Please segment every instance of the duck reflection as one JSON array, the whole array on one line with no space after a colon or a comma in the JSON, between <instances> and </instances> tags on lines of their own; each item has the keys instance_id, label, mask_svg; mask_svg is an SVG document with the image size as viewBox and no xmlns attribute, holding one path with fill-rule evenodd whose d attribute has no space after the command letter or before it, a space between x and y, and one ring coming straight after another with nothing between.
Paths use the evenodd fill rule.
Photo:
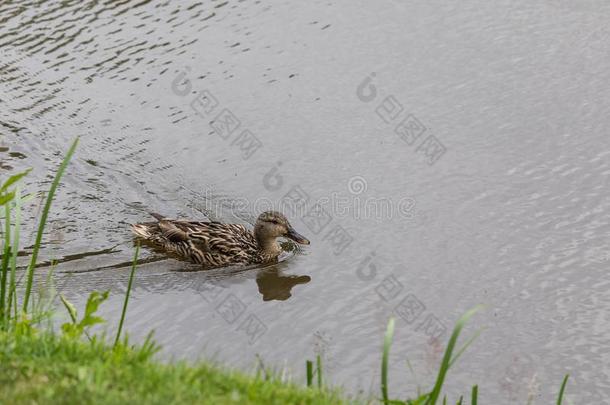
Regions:
<instances>
[{"instance_id":1,"label":"duck reflection","mask_svg":"<svg viewBox=\"0 0 610 405\"><path fill-rule=\"evenodd\" d=\"M270 267L260 270L256 277L256 282L258 286L259 293L263 296L263 301L279 300L282 301L286 300L292 296L291 291L294 286L301 284L305 284L311 281L311 277L304 275L300 276L294 275L285 275L279 267L280 266L270 266Z\"/></svg>"}]
</instances>

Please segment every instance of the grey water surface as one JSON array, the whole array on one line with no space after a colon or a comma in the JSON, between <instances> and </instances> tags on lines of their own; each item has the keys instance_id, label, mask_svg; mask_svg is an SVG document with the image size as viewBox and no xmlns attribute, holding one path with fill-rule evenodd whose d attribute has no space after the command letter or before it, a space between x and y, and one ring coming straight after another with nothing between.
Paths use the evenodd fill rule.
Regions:
<instances>
[{"instance_id":1,"label":"grey water surface","mask_svg":"<svg viewBox=\"0 0 610 405\"><path fill-rule=\"evenodd\" d=\"M601 0L467 1L135 1L74 1L0 2L0 170L3 177L32 166L24 192L48 190L53 173L75 136L81 141L54 202L40 260L57 259L56 284L80 308L91 291L111 289L111 298L101 309L111 331L116 325L134 250L128 224L149 219L149 210L176 217L252 224L259 212L272 207L285 210L295 228L312 241L310 246L287 252L280 264L259 268L195 271L188 265L144 250L127 316L126 331L135 339L143 339L153 329L164 358L213 358L229 366L252 370L260 360L304 382L305 360L322 355L327 381L354 393L378 395L381 339L390 316L398 323L391 355L390 392L397 398L431 387L453 324L461 314L478 304L487 305L467 326L464 337L485 329L452 370L446 386L452 399L479 383L481 404L552 403L565 373L571 374L566 397L578 404L606 403L610 394L610 140L608 130L610 111L610 3ZM42 199L36 198L25 207L22 245L28 253Z\"/></svg>"}]
</instances>

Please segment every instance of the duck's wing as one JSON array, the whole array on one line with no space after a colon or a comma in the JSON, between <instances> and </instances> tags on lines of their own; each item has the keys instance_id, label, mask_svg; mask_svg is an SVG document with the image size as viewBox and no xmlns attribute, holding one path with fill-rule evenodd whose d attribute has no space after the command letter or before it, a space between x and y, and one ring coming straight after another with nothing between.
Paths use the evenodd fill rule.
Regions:
<instances>
[{"instance_id":1,"label":"duck's wing","mask_svg":"<svg viewBox=\"0 0 610 405\"><path fill-rule=\"evenodd\" d=\"M238 224L227 224L215 222L175 221L171 221L171 226L168 226L166 231L169 236L176 238L186 238L194 243L203 245L208 253L217 253L231 255L239 255L240 252L249 253L257 250L257 245L253 233L248 230L245 226Z\"/></svg>"},{"instance_id":2,"label":"duck's wing","mask_svg":"<svg viewBox=\"0 0 610 405\"><path fill-rule=\"evenodd\" d=\"M189 239L188 232L175 225L173 221L163 219L158 222L158 226L162 236L172 242L187 242Z\"/></svg>"}]
</instances>

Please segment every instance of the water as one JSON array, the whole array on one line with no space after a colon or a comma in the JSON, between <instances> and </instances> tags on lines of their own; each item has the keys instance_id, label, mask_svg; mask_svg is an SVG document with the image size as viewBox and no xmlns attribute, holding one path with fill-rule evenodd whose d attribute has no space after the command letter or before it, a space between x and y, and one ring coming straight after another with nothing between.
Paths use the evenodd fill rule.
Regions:
<instances>
[{"instance_id":1,"label":"water","mask_svg":"<svg viewBox=\"0 0 610 405\"><path fill-rule=\"evenodd\" d=\"M166 358L215 358L231 366L252 369L260 359L302 380L306 361L321 353L329 381L350 391L377 394L382 334L389 316L397 316L396 338L391 355L391 393L402 396L432 382L453 323L463 312L481 302L488 306L468 326L466 333L486 328L451 373L446 389L455 396L478 382L483 403L525 403L529 394L536 403L551 403L565 372L571 373L567 396L577 403L602 403L610 393L608 262L610 147L606 132L610 102L605 91L610 78L607 22L610 6L601 1L470 2L180 2L24 2L0 4L0 165L4 176L26 167L34 167L25 191L46 190L63 153L77 135L82 139L55 201L41 259L62 259L56 270L58 288L81 306L90 290L111 289L112 297L101 312L115 326L134 248L127 224L150 219L148 210L171 216L250 223L261 210L285 202L294 227L313 242L302 251L290 253L280 264L262 269L192 272L184 264L144 251L146 262L138 270L125 328L137 340L153 330ZM34 199L25 210L24 246L31 242L41 199ZM404 361L410 359L415 377Z\"/></svg>"}]
</instances>

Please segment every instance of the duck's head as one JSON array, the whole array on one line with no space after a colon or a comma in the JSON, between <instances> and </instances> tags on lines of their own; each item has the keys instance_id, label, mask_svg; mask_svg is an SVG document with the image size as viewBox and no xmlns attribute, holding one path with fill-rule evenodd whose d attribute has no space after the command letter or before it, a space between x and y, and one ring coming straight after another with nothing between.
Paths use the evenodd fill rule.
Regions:
<instances>
[{"instance_id":1,"label":"duck's head","mask_svg":"<svg viewBox=\"0 0 610 405\"><path fill-rule=\"evenodd\" d=\"M254 232L259 244L264 247L275 242L276 237L286 237L300 244L309 245L310 241L306 238L294 230L287 219L283 214L276 211L266 211L259 215L255 225Z\"/></svg>"}]
</instances>

